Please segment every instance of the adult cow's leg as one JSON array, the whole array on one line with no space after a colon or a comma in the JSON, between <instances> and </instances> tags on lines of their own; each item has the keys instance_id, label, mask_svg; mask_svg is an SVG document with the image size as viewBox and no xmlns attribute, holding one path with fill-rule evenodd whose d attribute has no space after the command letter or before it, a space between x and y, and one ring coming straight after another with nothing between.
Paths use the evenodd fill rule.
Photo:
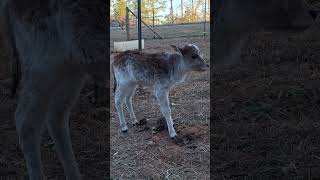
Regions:
<instances>
[{"instance_id":1,"label":"adult cow's leg","mask_svg":"<svg viewBox=\"0 0 320 180\"><path fill-rule=\"evenodd\" d=\"M31 69L25 77L23 81L22 88L19 93L16 112L15 114L16 118L16 126L20 144L27 166L27 168L30 179L35 180L40 180L45 179L42 166L40 152L41 130L45 120L45 115L47 111L49 98L48 94L50 87L52 83L49 79L44 79L44 74L34 73Z\"/></svg>"},{"instance_id":2,"label":"adult cow's leg","mask_svg":"<svg viewBox=\"0 0 320 180\"><path fill-rule=\"evenodd\" d=\"M105 105L109 97L106 92L106 90L105 86L107 83L107 74L105 73L96 73L93 75L94 83L94 90L95 104L101 106L101 105Z\"/></svg>"},{"instance_id":3,"label":"adult cow's leg","mask_svg":"<svg viewBox=\"0 0 320 180\"><path fill-rule=\"evenodd\" d=\"M216 23L214 27L213 42L213 57L214 57L213 61L217 64L226 64L226 65L230 64L235 64L240 62L241 51L244 44L246 40L246 38L250 31L244 28L241 24L235 23L234 22L235 20L230 19L230 21L226 17L223 21L219 22Z\"/></svg>"},{"instance_id":4,"label":"adult cow's leg","mask_svg":"<svg viewBox=\"0 0 320 180\"><path fill-rule=\"evenodd\" d=\"M213 22L214 20L213 33L213 44L212 48L213 52L213 61L217 64L227 65L239 63L240 61L241 50L245 42L247 35L256 28L256 24L254 19L247 10L246 4L241 1L227 1L217 0L214 4L214 15Z\"/></svg>"},{"instance_id":5,"label":"adult cow's leg","mask_svg":"<svg viewBox=\"0 0 320 180\"><path fill-rule=\"evenodd\" d=\"M72 107L76 101L80 93L80 91L83 85L84 78L84 74L70 73L66 75L57 82L55 91L53 91L50 102L47 117L47 126L50 133L55 143L55 144L59 159L60 159L63 165L66 176L68 180L77 180L81 178L79 170L73 153L71 139L69 129L69 119L70 111Z\"/></svg>"}]
</instances>

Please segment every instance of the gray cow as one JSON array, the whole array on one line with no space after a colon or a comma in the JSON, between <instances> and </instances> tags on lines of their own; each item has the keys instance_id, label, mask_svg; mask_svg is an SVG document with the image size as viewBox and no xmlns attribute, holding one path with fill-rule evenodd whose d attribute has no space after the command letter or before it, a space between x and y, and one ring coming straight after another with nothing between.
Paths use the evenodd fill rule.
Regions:
<instances>
[{"instance_id":1,"label":"gray cow","mask_svg":"<svg viewBox=\"0 0 320 180\"><path fill-rule=\"evenodd\" d=\"M246 37L249 33L257 31L263 28L271 30L289 29L294 30L302 30L311 25L316 15L315 11L311 11L304 0L214 0L213 5L214 13L213 42L213 61L218 64L232 64L238 62L243 44Z\"/></svg>"},{"instance_id":2,"label":"gray cow","mask_svg":"<svg viewBox=\"0 0 320 180\"><path fill-rule=\"evenodd\" d=\"M55 144L59 159L62 163L67 179L80 179L80 173L73 153L68 123L71 108L77 99L84 82L87 76L98 73L107 75L109 68L109 62L107 58L108 48L108 40L106 14L106 1L96 0L2 0L0 4L0 13L1 33L10 56L20 73L19 77L20 81L18 92L17 107L15 116L19 142L27 164L27 168L30 179L39 180L45 179L41 162L40 145L41 128L46 124Z\"/></svg>"}]
</instances>

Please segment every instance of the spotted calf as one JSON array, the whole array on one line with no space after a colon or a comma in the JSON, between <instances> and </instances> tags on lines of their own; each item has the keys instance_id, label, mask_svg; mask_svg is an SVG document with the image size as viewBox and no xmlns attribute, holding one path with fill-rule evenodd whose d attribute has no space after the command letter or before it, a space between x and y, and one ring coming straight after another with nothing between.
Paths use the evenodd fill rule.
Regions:
<instances>
[{"instance_id":1,"label":"spotted calf","mask_svg":"<svg viewBox=\"0 0 320 180\"><path fill-rule=\"evenodd\" d=\"M120 122L120 127L121 131L126 132L128 129L125 120L123 110L123 103L125 103L129 112L130 118L133 124L138 123L132 107L132 97L138 85L153 87L154 93L158 100L161 108L162 113L166 120L169 134L171 138L177 137L173 125L173 121L171 115L171 110L169 104L169 99L168 97L170 89L176 84L184 80L186 73L193 71L205 71L209 69L209 65L204 60L198 47L192 44L188 44L181 48L174 45L170 46L174 48L175 53L160 53L150 54L137 51L126 51L115 56L112 66L115 80L115 104L118 114Z\"/></svg>"}]
</instances>

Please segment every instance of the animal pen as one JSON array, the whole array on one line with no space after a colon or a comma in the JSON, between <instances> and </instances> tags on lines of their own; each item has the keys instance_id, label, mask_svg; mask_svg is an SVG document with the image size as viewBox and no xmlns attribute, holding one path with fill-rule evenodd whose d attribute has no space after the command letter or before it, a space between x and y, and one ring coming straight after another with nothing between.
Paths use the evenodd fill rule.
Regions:
<instances>
[{"instance_id":1,"label":"animal pen","mask_svg":"<svg viewBox=\"0 0 320 180\"><path fill-rule=\"evenodd\" d=\"M193 37L210 36L210 8L208 4L208 0L204 0L202 5L197 9L202 12L199 17L195 19L189 18L185 18L183 22L178 19L178 13L175 14L171 5L169 14L162 13L161 15L155 14L154 8L151 15L145 16L141 16L141 0L136 1L138 5L137 9L126 7L126 14L124 23L120 23L116 16L113 17L117 22L112 25L113 27L110 28L111 32L117 34L123 38L118 40L140 40L139 35L141 35L141 39L166 39L188 37ZM180 10L180 17L184 17L182 11Z\"/></svg>"},{"instance_id":2,"label":"animal pen","mask_svg":"<svg viewBox=\"0 0 320 180\"><path fill-rule=\"evenodd\" d=\"M129 120L128 112L125 115L127 120L128 130L127 135L122 134L119 128L119 120L114 101L114 94L111 90L110 127L111 141L111 169L110 167L111 178L118 179L162 179L166 176L166 179L209 179L209 150L210 146L209 141L209 101L209 71L199 73L190 72L185 81L173 88L170 92L170 105L172 116L177 134L183 139L183 145L178 145L172 141L167 133L166 128L163 128L163 116L159 108L158 101L154 95L151 88L138 87L135 94L132 99L132 105L138 121L140 125L132 126ZM128 6L124 12L126 18L118 18L120 26L110 28L110 38L111 62L117 54L114 42L133 44L135 49L139 49L138 46L139 33L142 40L142 52L150 53L169 52L175 52L170 46L171 44L182 47L186 44L194 44L198 46L207 64L209 62L210 48L209 6L204 4L200 4L201 16L196 20L179 21L179 18L169 16L174 14L173 8L169 13L152 13L147 16L142 13L138 13L138 8ZM113 77L110 80L110 89L113 89ZM165 8L171 7L170 1L166 1L167 5ZM177 2L181 2L181 0L172 1L174 6ZM204 17L204 9L206 9L206 17ZM142 3L141 10L144 8ZM140 25L141 32L138 30Z\"/></svg>"}]
</instances>

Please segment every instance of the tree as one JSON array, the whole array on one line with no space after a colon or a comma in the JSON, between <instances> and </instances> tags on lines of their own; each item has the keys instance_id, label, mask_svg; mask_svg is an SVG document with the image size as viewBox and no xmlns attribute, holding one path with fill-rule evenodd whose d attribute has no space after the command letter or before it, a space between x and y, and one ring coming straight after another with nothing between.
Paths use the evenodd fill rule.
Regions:
<instances>
[{"instance_id":1,"label":"tree","mask_svg":"<svg viewBox=\"0 0 320 180\"><path fill-rule=\"evenodd\" d=\"M181 6L185 6L184 7L183 17L181 17L177 18L177 21L180 22L196 22L203 19L204 15L204 6L205 0L189 0L183 3L185 3L185 4ZM182 8L183 10L183 7Z\"/></svg>"},{"instance_id":2,"label":"tree","mask_svg":"<svg viewBox=\"0 0 320 180\"><path fill-rule=\"evenodd\" d=\"M163 10L166 6L166 0L141 0L142 8L141 10L143 21L149 24L152 24L152 20L151 18L153 14L154 11L155 15L156 16L157 16L159 12ZM137 0L112 0L111 3L112 8L111 11L113 16L119 20L119 21L124 22L125 20L126 7L130 8L133 12L137 14Z\"/></svg>"},{"instance_id":3,"label":"tree","mask_svg":"<svg viewBox=\"0 0 320 180\"><path fill-rule=\"evenodd\" d=\"M166 0L142 0L142 17L146 17L143 20L148 24L152 24L152 18L153 12L156 17L158 15L160 11L164 10L166 7Z\"/></svg>"},{"instance_id":4,"label":"tree","mask_svg":"<svg viewBox=\"0 0 320 180\"><path fill-rule=\"evenodd\" d=\"M126 4L125 0L113 0L111 4L112 8L113 15L121 24L122 25L123 25L125 21L126 9Z\"/></svg>"}]
</instances>

